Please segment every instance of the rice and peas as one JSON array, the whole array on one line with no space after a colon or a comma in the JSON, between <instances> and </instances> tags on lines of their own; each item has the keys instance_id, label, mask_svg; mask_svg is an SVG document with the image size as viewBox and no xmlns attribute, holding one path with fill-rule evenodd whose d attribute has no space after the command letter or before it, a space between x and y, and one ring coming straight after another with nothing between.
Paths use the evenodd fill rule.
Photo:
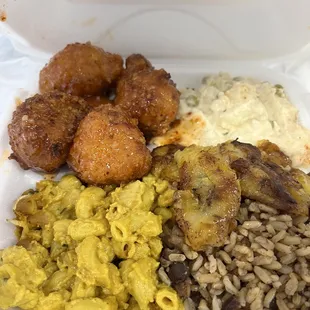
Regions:
<instances>
[{"instance_id":1,"label":"rice and peas","mask_svg":"<svg viewBox=\"0 0 310 310\"><path fill-rule=\"evenodd\" d=\"M281 214L276 210L265 205L246 200L241 206L237 219L239 226L231 233L224 246L219 248L211 247L204 252L194 252L185 244L182 232L175 226L170 227L168 222L164 228L163 239L165 248L162 253L159 276L163 282L174 287L184 300L185 310L200 309L198 310L241 309L257 310L262 309L278 309L282 310L295 309L305 310L310 308L310 230L309 217L297 217L293 218L289 215Z\"/></svg>"}]
</instances>

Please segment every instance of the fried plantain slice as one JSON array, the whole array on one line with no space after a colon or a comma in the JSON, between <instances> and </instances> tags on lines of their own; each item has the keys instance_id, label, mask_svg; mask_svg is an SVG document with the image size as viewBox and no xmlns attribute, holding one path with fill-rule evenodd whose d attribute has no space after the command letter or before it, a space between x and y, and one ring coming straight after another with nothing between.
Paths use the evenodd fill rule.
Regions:
<instances>
[{"instance_id":1,"label":"fried plantain slice","mask_svg":"<svg viewBox=\"0 0 310 310\"><path fill-rule=\"evenodd\" d=\"M277 145L273 143L268 140L259 140L257 144L258 147L261 152L263 161L268 162L274 163L284 168L290 167L292 166L292 162L290 158L285 154L280 149Z\"/></svg>"},{"instance_id":2,"label":"fried plantain slice","mask_svg":"<svg viewBox=\"0 0 310 310\"><path fill-rule=\"evenodd\" d=\"M293 177L288 170L283 168L274 162L270 161L270 157L266 156L268 161L264 161L261 152L255 146L237 141L222 144L219 146L224 156L228 156L231 163L231 168L235 170L240 181L242 196L265 204L282 211L294 215L308 215L310 203L310 195L304 188L298 179Z\"/></svg>"},{"instance_id":3,"label":"fried plantain slice","mask_svg":"<svg viewBox=\"0 0 310 310\"><path fill-rule=\"evenodd\" d=\"M204 250L207 245L217 246L222 245L235 224L235 218L239 208L241 196L270 206L281 211L294 215L308 215L310 203L310 176L297 169L293 169L287 165L289 163L285 156L277 146L266 142L263 151L253 145L236 141L229 141L214 147L201 147L193 145L185 148L175 145L167 145L153 150L153 161L152 172L156 177L164 179L170 182L176 190L175 199L173 207L176 222L184 233L186 243L195 250Z\"/></svg>"},{"instance_id":4,"label":"fried plantain slice","mask_svg":"<svg viewBox=\"0 0 310 310\"><path fill-rule=\"evenodd\" d=\"M175 144L167 145L155 148L152 152L152 168L151 173L158 178L164 179L166 180L176 187L180 180L179 176L179 172L177 164L174 159L175 153L179 150L183 150L184 148L183 146Z\"/></svg>"},{"instance_id":5,"label":"fried plantain slice","mask_svg":"<svg viewBox=\"0 0 310 310\"><path fill-rule=\"evenodd\" d=\"M174 209L177 223L186 236L186 242L195 250L203 250L207 245L218 246L223 245L226 238L234 225L235 219L239 209L241 197L241 190L236 174L230 167L227 161L219 153L215 152L214 148L206 148L194 146L190 146L182 151L175 152L175 160L179 169L180 175L179 189L176 193L176 200L174 205Z\"/></svg>"}]
</instances>

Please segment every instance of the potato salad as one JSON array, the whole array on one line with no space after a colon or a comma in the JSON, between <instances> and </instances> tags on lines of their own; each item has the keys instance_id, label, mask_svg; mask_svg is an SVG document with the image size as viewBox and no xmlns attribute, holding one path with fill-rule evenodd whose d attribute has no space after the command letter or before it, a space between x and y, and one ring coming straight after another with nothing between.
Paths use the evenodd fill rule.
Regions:
<instances>
[{"instance_id":1,"label":"potato salad","mask_svg":"<svg viewBox=\"0 0 310 310\"><path fill-rule=\"evenodd\" d=\"M259 82L251 79L241 78L233 78L228 74L222 73L204 78L201 87L197 89L187 89L182 92L180 103L179 120L173 128L164 135L153 139L154 145L162 145L172 143L179 143L186 146L193 144L205 146L214 145L230 140L237 140L255 145L259 140L266 139L278 145L292 160L295 167L310 167L310 131L302 126L299 122L297 109L290 101L281 85L273 85L267 82Z\"/></svg>"}]
</instances>

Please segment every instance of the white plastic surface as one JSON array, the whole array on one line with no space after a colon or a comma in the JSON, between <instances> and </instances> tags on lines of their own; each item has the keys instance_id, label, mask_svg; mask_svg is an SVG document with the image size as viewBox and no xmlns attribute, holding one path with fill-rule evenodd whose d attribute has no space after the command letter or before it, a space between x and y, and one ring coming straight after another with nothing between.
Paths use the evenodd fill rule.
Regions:
<instances>
[{"instance_id":1,"label":"white plastic surface","mask_svg":"<svg viewBox=\"0 0 310 310\"><path fill-rule=\"evenodd\" d=\"M310 22L309 18L310 4L309 0L190 0L140 0L136 1L128 0L118 1L92 0L0 0L0 10L6 14L8 20L2 24L5 32L13 35L17 40L16 47L29 53L48 52L56 52L69 42L77 41L81 42L90 41L111 51L120 52L124 55L134 52L140 52L151 58L186 58L259 59L289 54L302 48L310 39Z\"/></svg>"},{"instance_id":2,"label":"white plastic surface","mask_svg":"<svg viewBox=\"0 0 310 310\"><path fill-rule=\"evenodd\" d=\"M6 223L6 219L13 217L12 208L14 200L25 190L33 186L43 176L35 172L22 170L16 162L6 159L10 153L7 132L7 125L10 121L17 97L22 100L34 94L37 90L38 73L52 53L64 47L67 43L75 41L92 41L108 50L127 55L133 52L140 52L151 58L155 67L166 69L180 88L187 86L194 87L199 86L202 77L207 74L226 71L234 75L248 76L280 84L284 86L294 104L298 105L301 121L310 128L310 49L306 45L310 39L310 1L245 1L208 1L209 5L194 4L202 1L196 1L176 7L173 2L159 1L156 5L148 4L124 5L111 5L103 1L63 0L46 1L42 0L0 0L0 10L4 10L7 15L7 22L2 24L2 32L11 35L12 41L0 36L0 198L0 248L13 244L15 240L12 225Z\"/></svg>"}]
</instances>

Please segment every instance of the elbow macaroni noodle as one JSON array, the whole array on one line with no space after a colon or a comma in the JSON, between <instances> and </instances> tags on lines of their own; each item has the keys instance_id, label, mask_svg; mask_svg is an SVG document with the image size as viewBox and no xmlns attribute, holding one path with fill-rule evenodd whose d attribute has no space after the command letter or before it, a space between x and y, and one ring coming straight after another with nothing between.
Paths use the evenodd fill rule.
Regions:
<instances>
[{"instance_id":1,"label":"elbow macaroni noodle","mask_svg":"<svg viewBox=\"0 0 310 310\"><path fill-rule=\"evenodd\" d=\"M174 290L159 283L156 272L159 265L158 260L163 246L159 237L162 230L162 222L167 221L172 215L168 207L172 204L173 192L166 181L156 180L151 174L140 181L136 181L115 189L91 187L85 188L76 177L67 175L58 182L50 181L40 181L35 192L25 193L15 204L16 219L11 221L17 228L19 244L0 251L0 308L19 307L23 309L45 310L73 310L96 309L113 310L122 309L135 310L154 309L175 310L182 309L182 304Z\"/></svg>"},{"instance_id":2,"label":"elbow macaroni noodle","mask_svg":"<svg viewBox=\"0 0 310 310\"><path fill-rule=\"evenodd\" d=\"M161 308L163 309L170 310L175 310L179 309L179 301L175 291L169 287L161 287L157 292L155 297L157 305Z\"/></svg>"}]
</instances>

